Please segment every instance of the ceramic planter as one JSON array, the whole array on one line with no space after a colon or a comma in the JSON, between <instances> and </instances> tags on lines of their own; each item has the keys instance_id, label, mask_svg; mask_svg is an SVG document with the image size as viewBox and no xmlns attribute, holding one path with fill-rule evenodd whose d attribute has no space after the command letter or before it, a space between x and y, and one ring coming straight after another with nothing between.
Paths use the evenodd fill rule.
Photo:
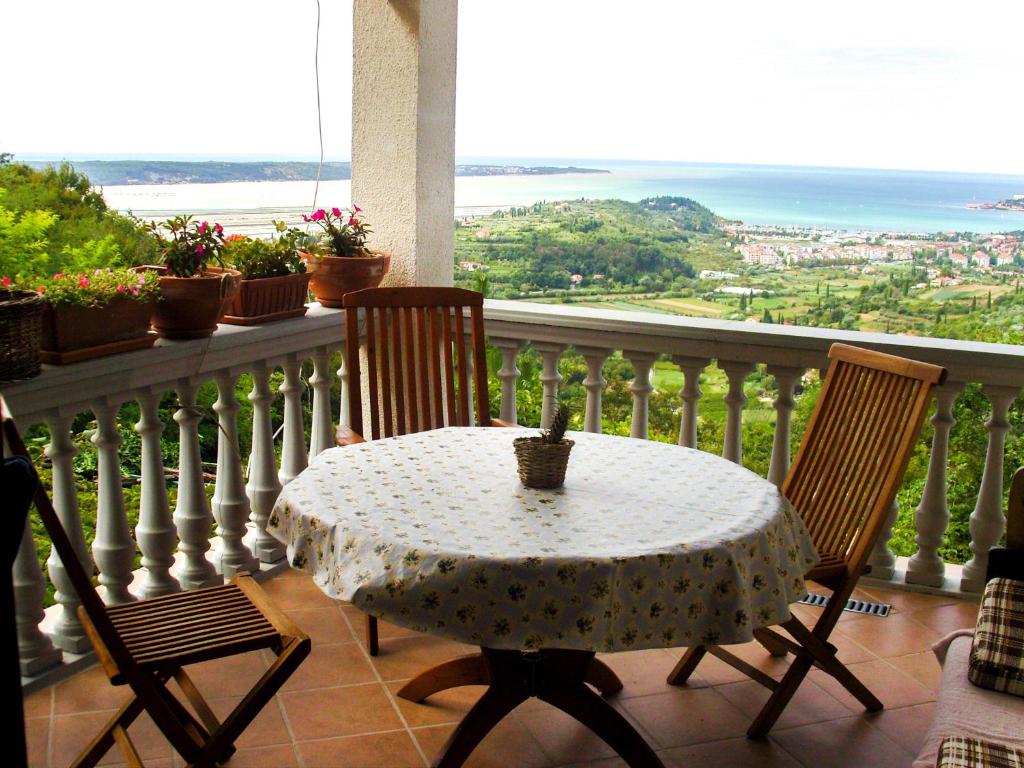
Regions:
<instances>
[{"instance_id":1,"label":"ceramic planter","mask_svg":"<svg viewBox=\"0 0 1024 768\"><path fill-rule=\"evenodd\" d=\"M240 274L237 270L208 267L204 275L186 278L167 276L165 267L142 267L141 270L154 270L160 273L159 284L161 297L153 313L152 326L162 337L170 339L192 339L208 337L214 332L230 301L238 289Z\"/></svg>"},{"instance_id":2,"label":"ceramic planter","mask_svg":"<svg viewBox=\"0 0 1024 768\"><path fill-rule=\"evenodd\" d=\"M311 277L310 289L322 306L338 308L342 306L341 300L346 293L379 286L390 265L390 255L382 252L372 252L371 256L353 257L324 256L301 253Z\"/></svg>"},{"instance_id":3,"label":"ceramic planter","mask_svg":"<svg viewBox=\"0 0 1024 768\"><path fill-rule=\"evenodd\" d=\"M256 325L292 317L303 316L306 312L310 273L301 273L266 278L250 279L241 279L238 291L229 303L221 322L238 325Z\"/></svg>"},{"instance_id":4,"label":"ceramic planter","mask_svg":"<svg viewBox=\"0 0 1024 768\"><path fill-rule=\"evenodd\" d=\"M48 305L44 308L40 354L42 362L60 365L73 363L117 353L149 347L155 342L157 335L150 332L150 321L154 306L152 301L144 302L119 296L102 306Z\"/></svg>"}]
</instances>

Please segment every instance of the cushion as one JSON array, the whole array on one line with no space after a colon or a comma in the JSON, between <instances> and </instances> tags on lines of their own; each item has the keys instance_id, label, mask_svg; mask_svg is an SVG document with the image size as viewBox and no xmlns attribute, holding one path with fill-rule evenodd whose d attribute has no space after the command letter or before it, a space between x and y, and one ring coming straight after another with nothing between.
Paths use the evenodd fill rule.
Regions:
<instances>
[{"instance_id":1,"label":"cushion","mask_svg":"<svg viewBox=\"0 0 1024 768\"><path fill-rule=\"evenodd\" d=\"M947 737L941 744L936 768L1024 768L1024 753L1001 744L976 739L960 737Z\"/></svg>"},{"instance_id":2,"label":"cushion","mask_svg":"<svg viewBox=\"0 0 1024 768\"><path fill-rule=\"evenodd\" d=\"M978 686L1019 696L1024 696L1024 581L1000 578L990 580L986 586L979 614L971 655L968 676L971 682Z\"/></svg>"}]
</instances>

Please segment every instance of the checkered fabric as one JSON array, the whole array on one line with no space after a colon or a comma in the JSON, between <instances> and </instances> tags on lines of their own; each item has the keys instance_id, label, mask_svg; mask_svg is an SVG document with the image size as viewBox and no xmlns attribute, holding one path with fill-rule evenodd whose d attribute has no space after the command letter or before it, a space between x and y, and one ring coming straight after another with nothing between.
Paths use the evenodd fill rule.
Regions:
<instances>
[{"instance_id":1,"label":"checkered fabric","mask_svg":"<svg viewBox=\"0 0 1024 768\"><path fill-rule=\"evenodd\" d=\"M1024 768L1024 753L1018 751L1001 744L963 737L947 737L941 742L936 768Z\"/></svg>"},{"instance_id":2,"label":"checkered fabric","mask_svg":"<svg viewBox=\"0 0 1024 768\"><path fill-rule=\"evenodd\" d=\"M971 682L982 687L1024 697L1024 581L1001 578L988 581L979 613L971 654L968 676Z\"/></svg>"}]
</instances>

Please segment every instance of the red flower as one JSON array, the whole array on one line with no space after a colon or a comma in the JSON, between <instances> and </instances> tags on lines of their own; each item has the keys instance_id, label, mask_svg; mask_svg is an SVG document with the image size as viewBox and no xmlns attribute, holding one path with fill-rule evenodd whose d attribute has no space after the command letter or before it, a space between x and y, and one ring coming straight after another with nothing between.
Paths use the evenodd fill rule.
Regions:
<instances>
[{"instance_id":1,"label":"red flower","mask_svg":"<svg viewBox=\"0 0 1024 768\"><path fill-rule=\"evenodd\" d=\"M196 252L198 256L203 256L205 252L205 248L202 244L198 244L196 248Z\"/></svg>"},{"instance_id":2,"label":"red flower","mask_svg":"<svg viewBox=\"0 0 1024 768\"><path fill-rule=\"evenodd\" d=\"M80 276L78 283L78 287L87 287L90 285L90 281L84 276Z\"/></svg>"},{"instance_id":3,"label":"red flower","mask_svg":"<svg viewBox=\"0 0 1024 768\"><path fill-rule=\"evenodd\" d=\"M198 230L200 234L205 234L208 228L208 222L204 221L200 224Z\"/></svg>"},{"instance_id":4,"label":"red flower","mask_svg":"<svg viewBox=\"0 0 1024 768\"><path fill-rule=\"evenodd\" d=\"M223 232L223 226L218 223L216 223L214 228L217 234L222 234Z\"/></svg>"},{"instance_id":5,"label":"red flower","mask_svg":"<svg viewBox=\"0 0 1024 768\"><path fill-rule=\"evenodd\" d=\"M347 226L352 227L353 227L357 224L357 220L355 216L351 216L348 221Z\"/></svg>"},{"instance_id":6,"label":"red flower","mask_svg":"<svg viewBox=\"0 0 1024 768\"><path fill-rule=\"evenodd\" d=\"M45 285L40 285L38 289L38 293L43 294L45 294L45 289L46 291Z\"/></svg>"},{"instance_id":7,"label":"red flower","mask_svg":"<svg viewBox=\"0 0 1024 768\"><path fill-rule=\"evenodd\" d=\"M243 235L237 234L234 234L227 236L226 241L228 242L232 242L245 239Z\"/></svg>"},{"instance_id":8,"label":"red flower","mask_svg":"<svg viewBox=\"0 0 1024 768\"><path fill-rule=\"evenodd\" d=\"M333 215L338 218L341 218L342 214L342 210L337 207L333 207L332 210Z\"/></svg>"},{"instance_id":9,"label":"red flower","mask_svg":"<svg viewBox=\"0 0 1024 768\"><path fill-rule=\"evenodd\" d=\"M303 214L302 217L303 221L308 223L312 220L309 215Z\"/></svg>"},{"instance_id":10,"label":"red flower","mask_svg":"<svg viewBox=\"0 0 1024 768\"><path fill-rule=\"evenodd\" d=\"M326 216L326 213L324 209L319 209L313 213L310 218L311 221L318 222L324 220Z\"/></svg>"},{"instance_id":11,"label":"red flower","mask_svg":"<svg viewBox=\"0 0 1024 768\"><path fill-rule=\"evenodd\" d=\"M11 280L8 276L4 276L0 282L4 288L9 287L11 284Z\"/></svg>"},{"instance_id":12,"label":"red flower","mask_svg":"<svg viewBox=\"0 0 1024 768\"><path fill-rule=\"evenodd\" d=\"M353 209L354 213L358 213L362 212L362 209L359 207L355 205L353 205Z\"/></svg>"},{"instance_id":13,"label":"red flower","mask_svg":"<svg viewBox=\"0 0 1024 768\"><path fill-rule=\"evenodd\" d=\"M62 279L65 277L64 273L56 273L54 276L55 279Z\"/></svg>"},{"instance_id":14,"label":"red flower","mask_svg":"<svg viewBox=\"0 0 1024 768\"><path fill-rule=\"evenodd\" d=\"M126 286L122 284L121 284L119 285L118 285L116 291L120 294L124 294L126 290Z\"/></svg>"}]
</instances>

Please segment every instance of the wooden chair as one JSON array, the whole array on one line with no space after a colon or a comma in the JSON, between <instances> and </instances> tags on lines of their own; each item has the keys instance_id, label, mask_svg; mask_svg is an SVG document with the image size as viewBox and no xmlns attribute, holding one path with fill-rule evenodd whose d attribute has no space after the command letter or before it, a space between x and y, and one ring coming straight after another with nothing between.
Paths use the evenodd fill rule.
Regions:
<instances>
[{"instance_id":1,"label":"wooden chair","mask_svg":"<svg viewBox=\"0 0 1024 768\"><path fill-rule=\"evenodd\" d=\"M360 358L360 315L364 316L367 384L369 396L370 438L379 439L449 426L469 426L475 423L484 426L510 426L490 416L482 294L464 289L439 287L371 288L346 294L342 299L346 314L346 362L348 369L349 427L339 427L336 436L338 446L364 442L362 377L363 367ZM367 649L372 656L380 652L376 617L366 615ZM464 308L470 309L471 352L468 356L464 342L466 327ZM472 395L470 384L470 368L472 373Z\"/></svg>"},{"instance_id":2,"label":"wooden chair","mask_svg":"<svg viewBox=\"0 0 1024 768\"><path fill-rule=\"evenodd\" d=\"M761 737L770 730L813 665L832 675L871 712L884 705L836 658L836 648L827 641L860 577L869 571L868 560L887 518L927 412L933 388L944 381L946 371L941 367L835 343L829 353L831 364L798 453L780 490L800 514L817 548L821 560L805 577L833 591L817 622L810 629L794 616L781 625L792 638L768 628L755 630L754 636L776 657L792 653L796 656L780 682L716 645L690 647L668 677L669 684L683 685L707 652L715 655L774 692L747 731L751 738Z\"/></svg>"},{"instance_id":3,"label":"wooden chair","mask_svg":"<svg viewBox=\"0 0 1024 768\"><path fill-rule=\"evenodd\" d=\"M81 602L78 612L98 658L113 685L128 685L133 693L73 763L76 768L94 766L116 742L130 767L143 766L139 755L126 730L144 710L189 766L206 767L227 760L235 751L233 744L309 653L311 640L277 609L249 575L236 575L229 584L106 607L96 592L41 484L36 485L33 500ZM184 669L186 665L226 657L269 647L278 657L247 695L223 721L219 721ZM12 453L28 456L14 421L3 412L3 435ZM167 686L173 678L198 717L193 715Z\"/></svg>"}]
</instances>

